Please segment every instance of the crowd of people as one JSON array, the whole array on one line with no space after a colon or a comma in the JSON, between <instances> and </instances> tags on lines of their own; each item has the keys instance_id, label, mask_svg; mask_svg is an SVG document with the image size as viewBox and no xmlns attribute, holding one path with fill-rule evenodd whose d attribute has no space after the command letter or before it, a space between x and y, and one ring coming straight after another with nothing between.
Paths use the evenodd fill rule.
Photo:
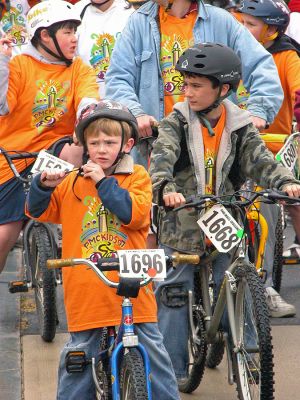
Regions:
<instances>
[{"instance_id":1,"label":"crowd of people","mask_svg":"<svg viewBox=\"0 0 300 400\"><path fill-rule=\"evenodd\" d=\"M3 157L0 158L0 272L4 267L8 253L13 247L28 217L62 225L62 257L112 257L119 249L141 249L152 246L154 241L169 254L177 250L193 253L204 252L207 245L197 224L198 214L190 211L166 214L163 206L174 208L185 203L187 196L194 194L231 194L250 178L263 187L284 190L291 197L300 197L300 182L274 158L284 143L264 143L263 138L266 133L290 136L294 120L300 126L299 0L291 0L288 6L283 0L257 2L252 0L205 3L201 0L82 0L78 1L50 0L0 0L0 146L10 150L34 152L50 148L62 136L74 136L74 143L58 149L58 156L80 169L71 173L46 170L34 178L27 199L20 183L12 175ZM193 288L193 271L186 266L169 272L165 281L140 291L135 310L138 337L150 353L153 399L180 399L176 381L186 377L188 362L186 346L188 338L188 321L186 291ZM83 347L89 357L96 355L101 328L119 323L121 298L105 287L93 273L83 268L63 270L64 298L70 339L61 352L57 399L95 399L95 391L91 373L69 375L64 367L66 351ZM266 295L271 317L295 316L295 307L287 302L273 289L272 274L278 206L265 205L261 211L267 220L269 229L264 268L267 272ZM297 207L288 207L295 231L295 243L285 251L284 257L300 259L300 214ZM226 253L220 253L213 264L213 278L218 289L231 257ZM158 235L150 232L150 214L152 201L158 204ZM15 165L23 177L27 176L32 166L21 160ZM158 127L158 138L153 137L153 126Z\"/></svg>"}]
</instances>

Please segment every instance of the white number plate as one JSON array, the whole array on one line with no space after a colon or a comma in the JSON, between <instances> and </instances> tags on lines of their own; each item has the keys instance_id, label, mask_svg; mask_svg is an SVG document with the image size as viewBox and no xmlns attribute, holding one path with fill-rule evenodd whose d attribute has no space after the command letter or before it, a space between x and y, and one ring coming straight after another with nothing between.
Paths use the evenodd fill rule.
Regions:
<instances>
[{"instance_id":1,"label":"white number plate","mask_svg":"<svg viewBox=\"0 0 300 400\"><path fill-rule=\"evenodd\" d=\"M71 171L74 167L72 164L65 161L49 153L45 150L41 150L31 170L32 173L39 173L43 172L46 168L54 169L54 168L66 171Z\"/></svg>"},{"instance_id":2,"label":"white number plate","mask_svg":"<svg viewBox=\"0 0 300 400\"><path fill-rule=\"evenodd\" d=\"M120 250L117 252L118 254L120 266L120 276L128 278L144 279L149 277L149 276L153 278L153 280L164 280L166 277L166 263L165 254L163 249L148 249L146 250Z\"/></svg>"},{"instance_id":3,"label":"white number plate","mask_svg":"<svg viewBox=\"0 0 300 400\"><path fill-rule=\"evenodd\" d=\"M243 236L244 232L240 225L239 225L225 207L221 205L215 205L200 218L197 222L206 235L211 241L219 252L227 253L235 246L238 244Z\"/></svg>"},{"instance_id":4,"label":"white number plate","mask_svg":"<svg viewBox=\"0 0 300 400\"><path fill-rule=\"evenodd\" d=\"M276 160L280 161L286 168L292 172L293 172L297 159L298 156L297 141L292 138L290 138L275 156Z\"/></svg>"}]
</instances>

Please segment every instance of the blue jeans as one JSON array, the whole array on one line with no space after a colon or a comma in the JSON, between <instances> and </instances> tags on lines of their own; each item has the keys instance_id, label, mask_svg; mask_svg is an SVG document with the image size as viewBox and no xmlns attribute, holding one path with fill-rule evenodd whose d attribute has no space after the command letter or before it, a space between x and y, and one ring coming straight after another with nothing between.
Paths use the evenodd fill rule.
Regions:
<instances>
[{"instance_id":1,"label":"blue jeans","mask_svg":"<svg viewBox=\"0 0 300 400\"><path fill-rule=\"evenodd\" d=\"M189 360L188 347L189 328L188 319L188 305L187 303L179 307L167 307L161 298L162 290L166 285L175 284L182 284L185 290L193 290L194 286L194 270L193 266L183 264L174 270L169 270L167 278L163 282L159 282L156 286L155 292L158 308L158 320L159 328L164 338L164 344L171 358L175 372L176 378L184 378L187 374L187 368ZM225 271L230 264L230 255L221 252L214 261L213 266L213 277L216 287L218 293ZM173 253L172 249L162 246L167 254ZM225 321L223 317L222 321L224 326ZM223 326L224 330L227 328Z\"/></svg>"},{"instance_id":2,"label":"blue jeans","mask_svg":"<svg viewBox=\"0 0 300 400\"><path fill-rule=\"evenodd\" d=\"M70 338L63 349L61 353L58 375L58 383L57 400L95 400L95 388L92 376L91 365L87 366L83 373L68 374L65 368L65 357L68 351L75 350L84 350L88 358L95 357L97 361L97 354L99 350L99 343L101 335L101 328L77 332L70 333ZM163 344L163 338L156 323L144 323L135 325L136 332L139 338L140 343L144 345L148 353L150 359L152 378L152 386L153 400L180 400L176 379L170 358Z\"/></svg>"}]
</instances>

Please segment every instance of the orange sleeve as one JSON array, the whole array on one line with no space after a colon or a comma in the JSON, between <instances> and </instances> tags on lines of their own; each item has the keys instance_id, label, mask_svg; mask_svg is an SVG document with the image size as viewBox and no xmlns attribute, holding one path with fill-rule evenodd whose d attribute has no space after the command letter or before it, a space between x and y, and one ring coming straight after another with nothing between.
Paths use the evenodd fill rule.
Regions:
<instances>
[{"instance_id":1,"label":"orange sleeve","mask_svg":"<svg viewBox=\"0 0 300 400\"><path fill-rule=\"evenodd\" d=\"M24 84L22 76L21 63L20 65L19 58L21 56L16 56L11 59L9 63L9 81L7 95L7 102L10 114L13 111L17 104L18 99L20 98L20 94L22 93L22 88Z\"/></svg>"},{"instance_id":2,"label":"orange sleeve","mask_svg":"<svg viewBox=\"0 0 300 400\"><path fill-rule=\"evenodd\" d=\"M76 79L75 90L75 99L74 97L75 105L75 110L77 110L80 103L83 98L92 98L99 99L99 89L93 69L82 61L81 59L75 59L78 64L78 70L75 77L80 77L80 79Z\"/></svg>"},{"instance_id":3,"label":"orange sleeve","mask_svg":"<svg viewBox=\"0 0 300 400\"><path fill-rule=\"evenodd\" d=\"M152 202L152 189L151 180L149 175L145 169L141 166L135 165L135 172L132 176L131 184L128 189L132 202L132 218L130 223L125 226L131 229L136 230L146 227L150 225L150 213Z\"/></svg>"},{"instance_id":4,"label":"orange sleeve","mask_svg":"<svg viewBox=\"0 0 300 400\"><path fill-rule=\"evenodd\" d=\"M295 51L288 51L286 55L286 68L285 75L287 82L290 95L291 94L293 101L295 100L295 92L300 89L300 59L298 55Z\"/></svg>"}]
</instances>

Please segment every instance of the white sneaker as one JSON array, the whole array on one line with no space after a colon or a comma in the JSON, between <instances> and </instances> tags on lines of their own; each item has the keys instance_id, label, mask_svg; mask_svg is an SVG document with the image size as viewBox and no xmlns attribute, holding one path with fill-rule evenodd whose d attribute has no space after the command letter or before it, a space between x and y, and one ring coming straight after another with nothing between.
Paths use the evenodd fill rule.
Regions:
<instances>
[{"instance_id":1,"label":"white sneaker","mask_svg":"<svg viewBox=\"0 0 300 400\"><path fill-rule=\"evenodd\" d=\"M268 305L270 316L274 318L288 317L292 317L296 314L296 310L294 306L285 302L281 296L271 287L267 287L265 290L266 294L267 305Z\"/></svg>"}]
</instances>

